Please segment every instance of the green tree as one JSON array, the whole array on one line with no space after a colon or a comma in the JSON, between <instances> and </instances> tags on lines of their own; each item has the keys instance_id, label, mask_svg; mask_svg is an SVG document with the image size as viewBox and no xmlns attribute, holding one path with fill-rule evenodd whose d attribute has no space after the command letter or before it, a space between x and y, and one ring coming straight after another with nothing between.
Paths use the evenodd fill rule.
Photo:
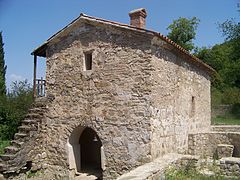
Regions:
<instances>
[{"instance_id":1,"label":"green tree","mask_svg":"<svg viewBox=\"0 0 240 180\"><path fill-rule=\"evenodd\" d=\"M20 124L21 120L23 120L23 119L31 105L33 101L32 94L32 89L29 83L25 80L26 81L14 82L13 81L10 92L5 96L0 97L0 140L2 139L3 140L12 139L14 134L17 132L17 128Z\"/></svg>"},{"instance_id":2,"label":"green tree","mask_svg":"<svg viewBox=\"0 0 240 180\"><path fill-rule=\"evenodd\" d=\"M192 41L194 39L195 39L196 34L196 30L198 25L200 21L198 18L194 17L190 19L180 17L179 19L173 21L173 23L168 26L167 30L171 30L170 31L167 36L173 41L187 50L190 51L194 49L194 45Z\"/></svg>"},{"instance_id":3,"label":"green tree","mask_svg":"<svg viewBox=\"0 0 240 180\"><path fill-rule=\"evenodd\" d=\"M240 53L239 49L240 45L240 22L236 22L232 19L230 20L228 20L220 24L219 23L219 28L225 38L225 42L230 41L233 43L232 46L234 48L234 52L231 59L233 61L240 61Z\"/></svg>"},{"instance_id":4,"label":"green tree","mask_svg":"<svg viewBox=\"0 0 240 180\"><path fill-rule=\"evenodd\" d=\"M5 64L4 57L4 51L3 46L4 46L2 38L2 32L0 32L0 96L5 95L6 93L6 81L5 83L6 68L7 68Z\"/></svg>"},{"instance_id":5,"label":"green tree","mask_svg":"<svg viewBox=\"0 0 240 180\"><path fill-rule=\"evenodd\" d=\"M198 52L194 54L199 58L208 64L216 70L218 74L217 75L213 82L214 87L219 88L217 89L222 90L228 87L236 87L240 88L240 70L239 72L240 66L240 61L239 60L235 60L238 52L236 52L235 43L234 41L227 41L219 45L216 45L211 48L204 48L198 49Z\"/></svg>"},{"instance_id":6,"label":"green tree","mask_svg":"<svg viewBox=\"0 0 240 180\"><path fill-rule=\"evenodd\" d=\"M240 24L239 22L235 22L232 18L231 20L227 20L224 22L220 24L219 25L220 30L222 31L224 37L225 35L226 39L227 40L232 40L236 39L235 40L240 38Z\"/></svg>"},{"instance_id":7,"label":"green tree","mask_svg":"<svg viewBox=\"0 0 240 180\"><path fill-rule=\"evenodd\" d=\"M226 42L231 42L232 52L230 56L230 65L228 69L227 67L226 78L226 79L230 81L230 84L231 82L233 86L240 88L240 53L239 49L240 45L240 22L236 22L232 19L230 20L228 20L219 25L219 27L226 39Z\"/></svg>"},{"instance_id":8,"label":"green tree","mask_svg":"<svg viewBox=\"0 0 240 180\"><path fill-rule=\"evenodd\" d=\"M212 80L212 101L215 105L222 104L234 104L238 107L240 107L240 100L240 60L239 51L236 44L239 43L239 39L230 39L219 45L216 45L210 48L202 48L197 50L196 56L201 59L212 67L217 71L217 75Z\"/></svg>"}]
</instances>

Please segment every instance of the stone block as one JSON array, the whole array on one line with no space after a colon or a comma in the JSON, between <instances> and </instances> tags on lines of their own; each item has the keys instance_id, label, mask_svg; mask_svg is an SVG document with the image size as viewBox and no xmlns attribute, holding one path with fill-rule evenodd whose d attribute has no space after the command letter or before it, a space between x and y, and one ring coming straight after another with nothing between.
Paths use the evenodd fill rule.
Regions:
<instances>
[{"instance_id":1,"label":"stone block","mask_svg":"<svg viewBox=\"0 0 240 180\"><path fill-rule=\"evenodd\" d=\"M0 180L6 180L2 174L0 174Z\"/></svg>"},{"instance_id":2,"label":"stone block","mask_svg":"<svg viewBox=\"0 0 240 180\"><path fill-rule=\"evenodd\" d=\"M218 144L217 149L218 158L227 157L232 157L233 153L234 146L233 145L225 144Z\"/></svg>"}]
</instances>

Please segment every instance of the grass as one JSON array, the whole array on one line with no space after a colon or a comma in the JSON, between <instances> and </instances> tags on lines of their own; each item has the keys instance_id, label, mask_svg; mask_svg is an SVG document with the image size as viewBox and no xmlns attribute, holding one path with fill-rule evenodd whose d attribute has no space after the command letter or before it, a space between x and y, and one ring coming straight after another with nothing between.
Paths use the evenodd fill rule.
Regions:
<instances>
[{"instance_id":1,"label":"grass","mask_svg":"<svg viewBox=\"0 0 240 180\"><path fill-rule=\"evenodd\" d=\"M204 175L200 173L193 169L189 171L172 169L173 170L168 170L165 175L165 179L168 180L224 180L227 178L225 177L220 175L214 174L216 175L210 176ZM235 177L229 177L227 179L232 180L236 180L239 178Z\"/></svg>"},{"instance_id":2,"label":"grass","mask_svg":"<svg viewBox=\"0 0 240 180\"><path fill-rule=\"evenodd\" d=\"M10 140L0 140L0 154L3 154L4 152L4 148L10 145Z\"/></svg>"},{"instance_id":3,"label":"grass","mask_svg":"<svg viewBox=\"0 0 240 180\"><path fill-rule=\"evenodd\" d=\"M178 170L174 169L176 170L171 170L169 171L165 174L166 180L223 180L226 179L222 176L218 175L211 176L208 176L201 174L195 170L186 171L184 170Z\"/></svg>"},{"instance_id":4,"label":"grass","mask_svg":"<svg viewBox=\"0 0 240 180\"><path fill-rule=\"evenodd\" d=\"M221 176L221 171L219 171L219 168L215 165L217 164L213 164L207 167L207 171L208 170L213 173L212 175L208 175L200 173L200 169L195 167L194 163L190 161L191 162L187 162L186 166L182 166L181 168L172 167L168 169L165 173L165 179L168 180L224 180L227 178L222 175ZM236 180L239 178L237 177L229 177L227 179L232 180Z\"/></svg>"},{"instance_id":5,"label":"grass","mask_svg":"<svg viewBox=\"0 0 240 180\"><path fill-rule=\"evenodd\" d=\"M42 173L44 172L40 171L32 172L34 171L29 171L26 173L27 177L28 178L37 177L38 176Z\"/></svg>"},{"instance_id":6,"label":"grass","mask_svg":"<svg viewBox=\"0 0 240 180\"><path fill-rule=\"evenodd\" d=\"M212 124L215 125L240 125L240 119L228 117L224 117L218 116L219 117L212 118Z\"/></svg>"},{"instance_id":7,"label":"grass","mask_svg":"<svg viewBox=\"0 0 240 180\"><path fill-rule=\"evenodd\" d=\"M216 116L217 117L212 118L212 124L215 125L240 125L240 103L236 104L225 105L223 103L222 105L218 104L218 106L212 106L213 113L215 110L216 112L221 111L221 113ZM221 106L226 106L226 107L222 109Z\"/></svg>"}]
</instances>

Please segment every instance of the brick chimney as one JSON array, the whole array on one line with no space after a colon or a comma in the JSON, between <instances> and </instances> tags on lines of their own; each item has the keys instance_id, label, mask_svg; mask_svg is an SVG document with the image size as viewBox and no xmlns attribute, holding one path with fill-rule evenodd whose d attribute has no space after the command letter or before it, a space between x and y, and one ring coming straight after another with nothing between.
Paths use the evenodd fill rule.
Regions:
<instances>
[{"instance_id":1,"label":"brick chimney","mask_svg":"<svg viewBox=\"0 0 240 180\"><path fill-rule=\"evenodd\" d=\"M143 8L139 8L141 9L131 10L133 11L129 12L130 20L130 25L133 26L140 28L146 28L146 20L147 14L145 9Z\"/></svg>"}]
</instances>

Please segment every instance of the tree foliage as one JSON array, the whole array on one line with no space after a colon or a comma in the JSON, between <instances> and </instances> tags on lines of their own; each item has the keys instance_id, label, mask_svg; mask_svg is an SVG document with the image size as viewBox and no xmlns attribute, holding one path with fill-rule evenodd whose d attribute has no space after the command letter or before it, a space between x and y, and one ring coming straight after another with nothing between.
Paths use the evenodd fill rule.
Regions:
<instances>
[{"instance_id":1,"label":"tree foliage","mask_svg":"<svg viewBox=\"0 0 240 180\"><path fill-rule=\"evenodd\" d=\"M220 98L217 100L213 98L213 102L218 102L226 104L240 104L240 53L239 49L240 45L240 23L237 23L232 20L228 20L223 23L219 25L219 27L225 37L225 42L219 45L216 45L210 48L202 48L197 50L196 56L211 66L217 71L217 75L213 81L213 97Z\"/></svg>"},{"instance_id":2,"label":"tree foliage","mask_svg":"<svg viewBox=\"0 0 240 180\"><path fill-rule=\"evenodd\" d=\"M6 68L7 68L5 64L4 57L4 51L3 46L4 46L2 38L2 32L0 32L0 95L5 95L6 93L6 81L5 83Z\"/></svg>"},{"instance_id":3,"label":"tree foliage","mask_svg":"<svg viewBox=\"0 0 240 180\"><path fill-rule=\"evenodd\" d=\"M12 139L14 135L17 131L17 127L19 126L22 119L23 119L27 112L33 101L32 93L32 89L30 85L27 81L28 80L17 82L13 82L11 87L11 91L7 93L6 92L6 82L5 84L6 67L4 59L4 51L3 46L4 46L2 38L2 32L0 32L0 140L7 140Z\"/></svg>"},{"instance_id":4,"label":"tree foliage","mask_svg":"<svg viewBox=\"0 0 240 180\"><path fill-rule=\"evenodd\" d=\"M170 31L167 36L173 41L187 50L190 51L194 49L194 45L192 41L194 39L195 39L196 34L196 30L200 21L198 18L194 17L190 19L180 17L179 19L173 21L173 23L169 25L167 29L170 30Z\"/></svg>"},{"instance_id":5,"label":"tree foliage","mask_svg":"<svg viewBox=\"0 0 240 180\"><path fill-rule=\"evenodd\" d=\"M221 86L218 86L218 88L231 87L240 87L239 80L240 76L240 72L239 70L240 66L239 61L235 61L235 55L239 52L235 52L234 43L235 42L229 41L222 44L213 46L212 48L201 48L197 53L197 57L201 59L215 69L218 73L218 81L216 82L220 83L221 81ZM216 88L216 86L218 84L214 84Z\"/></svg>"},{"instance_id":6,"label":"tree foliage","mask_svg":"<svg viewBox=\"0 0 240 180\"><path fill-rule=\"evenodd\" d=\"M32 89L29 83L28 83L26 79L25 81L15 82L12 83L11 90L6 96L0 96L0 140L12 139L15 133L17 132L17 128L20 124L27 112L33 101L32 94Z\"/></svg>"},{"instance_id":7,"label":"tree foliage","mask_svg":"<svg viewBox=\"0 0 240 180\"><path fill-rule=\"evenodd\" d=\"M219 23L219 27L222 32L223 36L227 37L226 38L226 40L230 40L239 39L240 37L240 24L239 22L235 22L232 18L231 20L227 20L224 22L220 24Z\"/></svg>"},{"instance_id":8,"label":"tree foliage","mask_svg":"<svg viewBox=\"0 0 240 180\"><path fill-rule=\"evenodd\" d=\"M219 28L222 32L223 36L225 36L226 41L231 41L233 44L234 51L234 55L231 60L238 61L240 60L240 53L239 49L240 45L240 22L238 22L238 23L233 20L228 20L219 25Z\"/></svg>"}]
</instances>

